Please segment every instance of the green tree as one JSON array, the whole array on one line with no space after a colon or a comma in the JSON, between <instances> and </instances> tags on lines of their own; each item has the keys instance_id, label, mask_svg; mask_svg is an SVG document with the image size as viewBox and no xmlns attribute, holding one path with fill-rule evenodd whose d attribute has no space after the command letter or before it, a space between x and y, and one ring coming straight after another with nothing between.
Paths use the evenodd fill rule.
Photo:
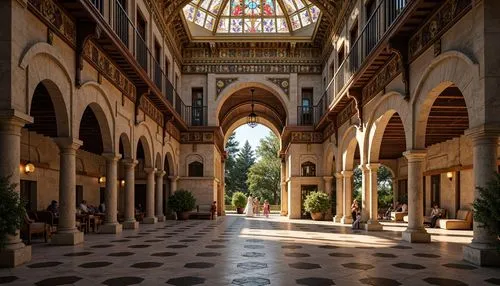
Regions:
<instances>
[{"instance_id":1,"label":"green tree","mask_svg":"<svg viewBox=\"0 0 500 286\"><path fill-rule=\"evenodd\" d=\"M225 146L226 151L228 156L225 162L225 204L230 206L232 194L237 191L234 185L235 180L234 178L237 172L235 165L236 157L239 150L238 145L239 147L239 143L234 136L237 135L233 132L229 138Z\"/></svg>"},{"instance_id":2,"label":"green tree","mask_svg":"<svg viewBox=\"0 0 500 286\"><path fill-rule=\"evenodd\" d=\"M389 169L385 165L381 165L377 172L378 192L378 200L379 208L383 208L387 207L391 204L393 199L392 184L392 174ZM360 202L362 197L361 191L362 185L362 172L359 166L353 170L353 197Z\"/></svg>"},{"instance_id":3,"label":"green tree","mask_svg":"<svg viewBox=\"0 0 500 286\"><path fill-rule=\"evenodd\" d=\"M255 156L253 151L247 139L242 149L238 153L235 161L234 172L231 176L231 178L235 191L239 191L245 194L249 193L248 192L248 187L247 182L249 169L255 162Z\"/></svg>"},{"instance_id":4,"label":"green tree","mask_svg":"<svg viewBox=\"0 0 500 286\"><path fill-rule=\"evenodd\" d=\"M259 159L250 169L248 177L248 183L250 191L254 196L269 200L270 204L279 204L280 202L279 198L280 192L280 175L281 163L278 155L280 147L279 138L274 133L270 132L268 136L260 140L260 144L256 151Z\"/></svg>"}]
</instances>

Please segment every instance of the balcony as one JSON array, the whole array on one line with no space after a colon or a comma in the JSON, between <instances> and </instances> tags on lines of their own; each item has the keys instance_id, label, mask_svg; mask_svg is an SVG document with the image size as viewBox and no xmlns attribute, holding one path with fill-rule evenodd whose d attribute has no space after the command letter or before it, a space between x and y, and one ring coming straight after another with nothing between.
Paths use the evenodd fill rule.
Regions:
<instances>
[{"instance_id":1,"label":"balcony","mask_svg":"<svg viewBox=\"0 0 500 286\"><path fill-rule=\"evenodd\" d=\"M300 126L309 126L314 124L314 108L310 106L298 106L297 109L297 125Z\"/></svg>"}]
</instances>

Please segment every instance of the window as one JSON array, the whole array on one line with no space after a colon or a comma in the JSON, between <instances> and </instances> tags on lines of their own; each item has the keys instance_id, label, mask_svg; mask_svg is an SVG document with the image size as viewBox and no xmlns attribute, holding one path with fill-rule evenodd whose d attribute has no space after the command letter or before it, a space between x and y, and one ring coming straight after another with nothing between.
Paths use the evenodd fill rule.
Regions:
<instances>
[{"instance_id":1,"label":"window","mask_svg":"<svg viewBox=\"0 0 500 286\"><path fill-rule=\"evenodd\" d=\"M128 46L128 40L129 34L128 36L129 28L128 20L127 7L127 0L117 0L115 6L116 13L115 20L115 31L123 43L127 46Z\"/></svg>"},{"instance_id":2,"label":"window","mask_svg":"<svg viewBox=\"0 0 500 286\"><path fill-rule=\"evenodd\" d=\"M366 16L365 20L367 24L365 30L366 28L365 39L366 43L366 47L365 56L367 56L375 46L377 42L377 37L378 37L377 33L379 32L377 28L377 16L373 14L375 14L376 5L376 1L374 0L370 0L372 1L367 2L365 6Z\"/></svg>"},{"instance_id":3,"label":"window","mask_svg":"<svg viewBox=\"0 0 500 286\"><path fill-rule=\"evenodd\" d=\"M188 165L188 176L191 177L203 177L203 163L196 161L194 161Z\"/></svg>"},{"instance_id":4,"label":"window","mask_svg":"<svg viewBox=\"0 0 500 286\"><path fill-rule=\"evenodd\" d=\"M345 58L344 44L343 43L338 52L338 68L340 68Z\"/></svg>"},{"instance_id":5,"label":"window","mask_svg":"<svg viewBox=\"0 0 500 286\"><path fill-rule=\"evenodd\" d=\"M312 116L313 94L313 89L311 88L303 88L302 91L301 107L300 111L301 123L304 125L308 125L312 124Z\"/></svg>"},{"instance_id":6,"label":"window","mask_svg":"<svg viewBox=\"0 0 500 286\"><path fill-rule=\"evenodd\" d=\"M146 22L138 10L137 14L136 47L136 57L139 63L143 69L147 70L147 56L146 33Z\"/></svg>"},{"instance_id":7,"label":"window","mask_svg":"<svg viewBox=\"0 0 500 286\"><path fill-rule=\"evenodd\" d=\"M307 161L301 165L302 175L304 177L311 177L316 176L315 168L315 164L309 161Z\"/></svg>"},{"instance_id":8,"label":"window","mask_svg":"<svg viewBox=\"0 0 500 286\"><path fill-rule=\"evenodd\" d=\"M193 126L202 126L203 124L203 88L192 88L192 122L191 122Z\"/></svg>"},{"instance_id":9,"label":"window","mask_svg":"<svg viewBox=\"0 0 500 286\"><path fill-rule=\"evenodd\" d=\"M351 55L349 61L349 66L350 70L352 73L357 69L359 61L358 60L358 45L360 45L361 44L356 42L356 41L358 37L358 26L357 21L353 26L350 31L349 46L350 44Z\"/></svg>"},{"instance_id":10,"label":"window","mask_svg":"<svg viewBox=\"0 0 500 286\"><path fill-rule=\"evenodd\" d=\"M161 48L160 44L156 41L155 40L154 49L154 79L155 83L160 90L162 89L162 74L160 62L161 58Z\"/></svg>"}]
</instances>

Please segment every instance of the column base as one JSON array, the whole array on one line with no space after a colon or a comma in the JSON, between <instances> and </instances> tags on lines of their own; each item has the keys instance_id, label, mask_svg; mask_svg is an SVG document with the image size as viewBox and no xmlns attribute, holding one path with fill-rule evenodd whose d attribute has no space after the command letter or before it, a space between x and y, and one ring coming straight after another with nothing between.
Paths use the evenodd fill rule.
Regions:
<instances>
[{"instance_id":1,"label":"column base","mask_svg":"<svg viewBox=\"0 0 500 286\"><path fill-rule=\"evenodd\" d=\"M431 236L430 234L426 232L426 230L422 228L423 229L406 229L402 234L402 239L411 243L430 243L431 241Z\"/></svg>"},{"instance_id":2,"label":"column base","mask_svg":"<svg viewBox=\"0 0 500 286\"><path fill-rule=\"evenodd\" d=\"M166 219L167 218L163 215L157 215L156 217L158 222L164 222Z\"/></svg>"},{"instance_id":3,"label":"column base","mask_svg":"<svg viewBox=\"0 0 500 286\"><path fill-rule=\"evenodd\" d=\"M343 216L340 221L341 224L352 224L353 221L352 218L347 217Z\"/></svg>"},{"instance_id":4,"label":"column base","mask_svg":"<svg viewBox=\"0 0 500 286\"><path fill-rule=\"evenodd\" d=\"M23 245L23 246L12 249L5 249L0 251L0 268L13 268L28 262L31 261L32 257L31 245Z\"/></svg>"},{"instance_id":5,"label":"column base","mask_svg":"<svg viewBox=\"0 0 500 286\"><path fill-rule=\"evenodd\" d=\"M75 245L80 244L84 242L84 233L79 231L75 229L74 231L62 232L57 232L51 239L51 244L54 245Z\"/></svg>"},{"instance_id":6,"label":"column base","mask_svg":"<svg viewBox=\"0 0 500 286\"><path fill-rule=\"evenodd\" d=\"M159 220L155 217L148 217L144 218L142 222L145 224L156 224L158 221Z\"/></svg>"},{"instance_id":7,"label":"column base","mask_svg":"<svg viewBox=\"0 0 500 286\"><path fill-rule=\"evenodd\" d=\"M139 222L134 220L132 221L127 221L123 222L122 226L124 230L125 229L138 229L139 227Z\"/></svg>"},{"instance_id":8,"label":"column base","mask_svg":"<svg viewBox=\"0 0 500 286\"><path fill-rule=\"evenodd\" d=\"M342 215L337 215L333 217L333 222L337 223L341 223Z\"/></svg>"},{"instance_id":9,"label":"column base","mask_svg":"<svg viewBox=\"0 0 500 286\"><path fill-rule=\"evenodd\" d=\"M106 234L118 234L122 232L122 225L118 223L109 223L111 224L106 224L102 225L99 229L99 233Z\"/></svg>"},{"instance_id":10,"label":"column base","mask_svg":"<svg viewBox=\"0 0 500 286\"><path fill-rule=\"evenodd\" d=\"M493 266L497 267L500 266L500 254L494 245L487 245L476 243L472 243L463 247L463 256L464 260L473 264L480 266Z\"/></svg>"},{"instance_id":11,"label":"column base","mask_svg":"<svg viewBox=\"0 0 500 286\"><path fill-rule=\"evenodd\" d=\"M365 230L370 231L382 231L384 226L377 221L368 221L364 226Z\"/></svg>"}]
</instances>

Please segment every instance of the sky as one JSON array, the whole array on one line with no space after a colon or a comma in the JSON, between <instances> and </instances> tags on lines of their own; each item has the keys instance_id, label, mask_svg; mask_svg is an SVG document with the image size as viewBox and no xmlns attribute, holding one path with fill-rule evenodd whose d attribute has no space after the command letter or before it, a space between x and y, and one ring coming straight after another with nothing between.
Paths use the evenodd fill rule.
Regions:
<instances>
[{"instance_id":1,"label":"sky","mask_svg":"<svg viewBox=\"0 0 500 286\"><path fill-rule=\"evenodd\" d=\"M239 147L242 148L247 139L252 147L251 149L255 151L261 139L267 136L271 130L263 125L259 124L254 128L249 127L246 123L235 130L236 134L236 139L239 143Z\"/></svg>"}]
</instances>

